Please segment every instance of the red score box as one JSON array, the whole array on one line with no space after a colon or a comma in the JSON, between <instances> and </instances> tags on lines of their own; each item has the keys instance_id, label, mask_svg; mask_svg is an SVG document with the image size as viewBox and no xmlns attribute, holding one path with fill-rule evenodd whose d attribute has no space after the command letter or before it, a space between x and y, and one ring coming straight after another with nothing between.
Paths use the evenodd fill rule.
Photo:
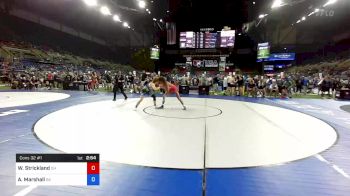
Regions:
<instances>
[{"instance_id":1,"label":"red score box","mask_svg":"<svg viewBox=\"0 0 350 196\"><path fill-rule=\"evenodd\" d=\"M99 166L99 162L88 162L87 165L87 174L99 174L100 172L99 173L100 169Z\"/></svg>"}]
</instances>

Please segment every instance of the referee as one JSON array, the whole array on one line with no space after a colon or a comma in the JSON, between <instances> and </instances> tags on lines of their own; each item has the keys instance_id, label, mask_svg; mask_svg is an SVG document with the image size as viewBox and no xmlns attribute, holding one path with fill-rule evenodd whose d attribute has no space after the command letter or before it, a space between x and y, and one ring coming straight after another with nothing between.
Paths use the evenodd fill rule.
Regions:
<instances>
[{"instance_id":1,"label":"referee","mask_svg":"<svg viewBox=\"0 0 350 196\"><path fill-rule=\"evenodd\" d=\"M114 85L113 89L114 97L113 101L116 101L116 95L118 90L118 88L123 95L125 100L127 100L128 97L126 95L124 91L125 76L122 75L121 71L118 71L118 74L115 76L114 81Z\"/></svg>"}]
</instances>

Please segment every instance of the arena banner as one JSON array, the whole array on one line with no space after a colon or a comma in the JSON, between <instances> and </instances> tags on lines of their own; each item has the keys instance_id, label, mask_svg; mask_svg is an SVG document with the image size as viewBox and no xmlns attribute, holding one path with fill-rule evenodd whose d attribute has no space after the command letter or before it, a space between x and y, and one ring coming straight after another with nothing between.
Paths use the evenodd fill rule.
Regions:
<instances>
[{"instance_id":1,"label":"arena banner","mask_svg":"<svg viewBox=\"0 0 350 196\"><path fill-rule=\"evenodd\" d=\"M268 42L264 43L259 43L258 46L258 52L257 59L266 59L270 57L270 46Z\"/></svg>"},{"instance_id":2,"label":"arena banner","mask_svg":"<svg viewBox=\"0 0 350 196\"><path fill-rule=\"evenodd\" d=\"M220 66L218 64L218 60L214 60L212 59L210 60L204 60L204 64L206 68L214 68Z\"/></svg>"},{"instance_id":3,"label":"arena banner","mask_svg":"<svg viewBox=\"0 0 350 196\"><path fill-rule=\"evenodd\" d=\"M160 51L158 47L154 47L150 48L150 58L156 60L158 60L160 55Z\"/></svg>"},{"instance_id":4,"label":"arena banner","mask_svg":"<svg viewBox=\"0 0 350 196\"><path fill-rule=\"evenodd\" d=\"M176 24L171 22L167 22L166 24L167 36L167 44L170 45L175 45L176 43Z\"/></svg>"},{"instance_id":5,"label":"arena banner","mask_svg":"<svg viewBox=\"0 0 350 196\"><path fill-rule=\"evenodd\" d=\"M220 72L224 72L226 67L226 62L220 62L219 65L219 70Z\"/></svg>"},{"instance_id":6,"label":"arena banner","mask_svg":"<svg viewBox=\"0 0 350 196\"><path fill-rule=\"evenodd\" d=\"M271 53L268 58L266 58L262 59L262 58L257 60L257 62L261 62L265 61L263 62L276 61L293 61L297 58L296 57L295 53Z\"/></svg>"},{"instance_id":7,"label":"arena banner","mask_svg":"<svg viewBox=\"0 0 350 196\"><path fill-rule=\"evenodd\" d=\"M276 61L287 60L291 60L291 61L295 60L295 53L271 53L270 57L267 59L270 61Z\"/></svg>"},{"instance_id":8,"label":"arena banner","mask_svg":"<svg viewBox=\"0 0 350 196\"><path fill-rule=\"evenodd\" d=\"M217 68L219 67L219 63L218 59L195 59L192 61L192 65L195 67L200 68Z\"/></svg>"},{"instance_id":9,"label":"arena banner","mask_svg":"<svg viewBox=\"0 0 350 196\"><path fill-rule=\"evenodd\" d=\"M219 70L220 72L224 72L226 67L226 57L220 57Z\"/></svg>"}]
</instances>

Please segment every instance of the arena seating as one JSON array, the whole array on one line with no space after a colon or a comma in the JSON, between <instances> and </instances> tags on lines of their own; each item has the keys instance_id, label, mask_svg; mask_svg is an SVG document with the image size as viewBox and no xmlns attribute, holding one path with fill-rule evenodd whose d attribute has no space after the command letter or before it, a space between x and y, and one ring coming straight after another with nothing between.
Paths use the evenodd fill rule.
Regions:
<instances>
[{"instance_id":1,"label":"arena seating","mask_svg":"<svg viewBox=\"0 0 350 196\"><path fill-rule=\"evenodd\" d=\"M288 73L298 73L313 74L320 73L333 75L337 75L340 77L347 77L350 73L350 69L349 71L350 65L350 58L343 58L343 59L327 61L326 62L322 62L311 64L296 66L292 67L287 70Z\"/></svg>"},{"instance_id":2,"label":"arena seating","mask_svg":"<svg viewBox=\"0 0 350 196\"><path fill-rule=\"evenodd\" d=\"M0 45L25 50L29 50L29 53L19 54L22 56L41 59L50 60L50 62L59 63L65 62L75 64L81 64L84 62L93 62L89 64L94 64L98 66L109 66L107 67L115 66L121 63L125 64L129 63L129 58L128 49L100 45L96 43L72 36L62 32L47 28L37 24L4 14L0 13L3 22L0 23ZM2 48L0 50L0 57L5 55L13 57L18 56L15 52Z\"/></svg>"},{"instance_id":3,"label":"arena seating","mask_svg":"<svg viewBox=\"0 0 350 196\"><path fill-rule=\"evenodd\" d=\"M101 69L106 69L110 70L115 69L126 71L130 71L134 68L126 65L122 65L107 61L103 61L91 58L85 58L78 56L73 55L66 52L62 52L62 53L55 51L52 49L47 50L43 50L40 46L35 46L28 44L26 44L15 42L4 41L0 40L0 52L1 62L5 61L5 59L10 59L10 63L13 59L17 59L22 65L29 66L35 66L38 62L52 64L61 64L84 65L90 65L96 68Z\"/></svg>"}]
</instances>

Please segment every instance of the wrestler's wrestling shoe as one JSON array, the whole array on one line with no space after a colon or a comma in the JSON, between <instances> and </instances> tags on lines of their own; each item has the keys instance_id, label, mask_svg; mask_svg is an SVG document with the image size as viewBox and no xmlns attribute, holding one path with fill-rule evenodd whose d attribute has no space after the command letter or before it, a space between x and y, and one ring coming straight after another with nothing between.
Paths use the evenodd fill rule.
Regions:
<instances>
[{"instance_id":1,"label":"wrestler's wrestling shoe","mask_svg":"<svg viewBox=\"0 0 350 196\"><path fill-rule=\"evenodd\" d=\"M159 106L161 107L156 107L156 109L164 109L164 105Z\"/></svg>"}]
</instances>

